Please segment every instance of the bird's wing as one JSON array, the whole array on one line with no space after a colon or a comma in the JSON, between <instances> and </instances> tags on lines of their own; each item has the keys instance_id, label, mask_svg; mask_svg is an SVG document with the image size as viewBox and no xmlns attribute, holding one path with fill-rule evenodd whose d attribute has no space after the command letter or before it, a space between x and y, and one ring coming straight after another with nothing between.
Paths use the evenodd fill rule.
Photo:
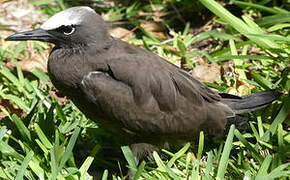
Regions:
<instances>
[{"instance_id":1,"label":"bird's wing","mask_svg":"<svg viewBox=\"0 0 290 180\"><path fill-rule=\"evenodd\" d=\"M132 55L124 57L119 57L119 59L111 60L108 64L109 68L108 68L113 77L114 78L128 85L132 88L136 102L141 104L145 102L152 94L159 104L161 109L168 110L172 110L176 105L176 99L178 94L183 96L190 101L194 101L198 103L198 101L216 102L221 100L221 98L218 94L202 84L185 71L172 64L156 55L149 57L144 58L143 56Z\"/></svg>"},{"instance_id":2,"label":"bird's wing","mask_svg":"<svg viewBox=\"0 0 290 180\"><path fill-rule=\"evenodd\" d=\"M105 111L107 115L115 119L119 119L125 127L131 130L143 130L149 132L160 132L160 128L164 132L168 130L172 132L175 124L181 123L172 121L179 121L173 117L177 114L187 114L183 107L189 108L187 118L202 122L204 118L199 119L198 117L204 117L206 113L207 109L203 109L204 104L219 101L220 96L216 94L193 78L185 72L172 65L167 63L162 59L153 59L157 61L143 60L142 57L133 55L131 56L128 55L124 57L121 56L115 59L111 59L107 61L107 68L104 68L100 71L91 72L82 79L83 91L92 102ZM191 111L195 111L196 117L191 116ZM161 122L171 118L171 122ZM172 128L164 128L168 126L172 126Z\"/></svg>"}]
</instances>

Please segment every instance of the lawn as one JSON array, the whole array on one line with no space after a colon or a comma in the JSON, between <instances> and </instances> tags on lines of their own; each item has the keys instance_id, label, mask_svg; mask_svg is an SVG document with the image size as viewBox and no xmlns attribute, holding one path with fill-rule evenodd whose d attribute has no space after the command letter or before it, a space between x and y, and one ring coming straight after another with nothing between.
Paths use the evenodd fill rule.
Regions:
<instances>
[{"instance_id":1,"label":"lawn","mask_svg":"<svg viewBox=\"0 0 290 180\"><path fill-rule=\"evenodd\" d=\"M132 175L131 179L157 180L178 179L250 179L261 180L290 178L290 12L290 0L243 0L239 1L189 0L149 0L135 1L93 0L83 3L76 0L65 1L31 0L17 0L0 2L0 179L8 179L51 180L128 179L127 172L129 168ZM95 9L109 23L111 35L153 52L184 69L212 89L237 95L244 95L270 89L275 89L283 94L278 100L265 108L246 115L250 119L248 129L239 132L233 125L226 130L224 137L211 137L201 131L197 138L179 148L154 152L150 161L144 161L137 165L129 147L119 147L118 136L98 127L98 125L85 117L70 100L65 97L53 87L46 72L46 64L48 53L52 45L39 42L5 42L4 38L16 31L27 30L38 26L50 16L64 9L78 5L86 5Z\"/></svg>"}]
</instances>

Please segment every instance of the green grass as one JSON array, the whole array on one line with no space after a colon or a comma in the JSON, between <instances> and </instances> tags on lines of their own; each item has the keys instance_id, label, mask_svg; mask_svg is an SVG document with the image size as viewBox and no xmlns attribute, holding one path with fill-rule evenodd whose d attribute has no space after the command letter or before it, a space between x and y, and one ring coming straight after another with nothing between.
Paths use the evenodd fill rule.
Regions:
<instances>
[{"instance_id":1,"label":"green grass","mask_svg":"<svg viewBox=\"0 0 290 180\"><path fill-rule=\"evenodd\" d=\"M290 107L290 42L290 13L287 9L287 3L273 0L263 1L232 1L231 7L223 6L212 0L201 0L194 2L188 0L180 1L168 1L158 0L148 2L128 4L124 3L111 8L95 7L100 11L110 15L110 21L126 20L130 26L139 27L135 38L131 40L132 44L139 45L164 57L175 64L180 64L180 60L191 68L198 64L193 59L200 57L210 63L221 65L225 62L231 62L234 71L229 74L225 74L223 79L213 83L205 83L210 87L226 92L239 88L241 84L253 87L241 93L252 93L268 89L276 89L284 93L280 99L270 106L249 115L250 120L250 127L242 133L232 125L224 139L218 139L208 136L202 132L197 140L186 144L177 151L167 150L153 153L153 160L136 164L130 148L125 146L121 148L126 163L132 174L132 179L207 179L288 179L290 175L290 121L289 117ZM86 118L70 101L63 105L49 92L54 90L47 75L41 71L36 69L30 73L24 73L19 65L12 70L5 66L6 60L14 62L28 55L25 43L12 43L4 42L6 48L0 47L0 85L1 113L6 115L0 122L0 179L49 179L54 180L93 179L94 169L99 169L99 177L103 180L112 178L116 180L128 178L121 159L117 161L113 151L108 151L117 137L102 130L94 123ZM154 19L154 15L142 16L138 17L138 12L152 12L158 7L168 14L164 18L163 24L171 37L166 40L160 40L151 33L140 27L140 22ZM189 12L203 12L209 10L215 15L213 22L223 24L222 28L198 32L195 36L190 32L195 26L185 14ZM34 5L43 7L42 12L51 15L65 8L69 5L63 1L35 1ZM30 43L36 54L49 47L39 43ZM212 45L210 49L201 49L193 47L204 41ZM232 7L239 8L243 16L234 16ZM161 154L165 155L169 158L163 161ZM178 17L174 18L179 13L184 22ZM78 1L72 1L71 4L78 4Z\"/></svg>"}]
</instances>

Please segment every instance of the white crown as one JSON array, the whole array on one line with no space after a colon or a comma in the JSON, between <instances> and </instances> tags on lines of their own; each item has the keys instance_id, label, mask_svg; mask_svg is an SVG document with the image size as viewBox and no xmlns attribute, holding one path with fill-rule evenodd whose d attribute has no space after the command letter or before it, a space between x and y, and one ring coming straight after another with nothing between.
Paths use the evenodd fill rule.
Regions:
<instances>
[{"instance_id":1,"label":"white crown","mask_svg":"<svg viewBox=\"0 0 290 180\"><path fill-rule=\"evenodd\" d=\"M55 29L63 25L65 26L70 25L76 25L80 24L82 20L84 15L89 12L92 13L92 12L95 13L95 11L89 7L85 6L81 6L77 7L73 7L62 11L56 14L51 17L44 23L39 27L45 30L50 30Z\"/></svg>"}]
</instances>

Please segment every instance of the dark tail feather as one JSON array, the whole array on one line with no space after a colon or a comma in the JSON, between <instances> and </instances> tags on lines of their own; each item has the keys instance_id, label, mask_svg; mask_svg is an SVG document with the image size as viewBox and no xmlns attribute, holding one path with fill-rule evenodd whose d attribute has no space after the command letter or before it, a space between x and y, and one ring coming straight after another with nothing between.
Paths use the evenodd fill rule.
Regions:
<instances>
[{"instance_id":1,"label":"dark tail feather","mask_svg":"<svg viewBox=\"0 0 290 180\"><path fill-rule=\"evenodd\" d=\"M222 93L219 95L223 98L222 101L223 103L228 105L236 114L240 114L253 111L264 107L266 106L276 99L281 96L281 93L278 92L274 90L266 90L268 91L264 91L248 95L240 97L223 93Z\"/></svg>"}]
</instances>

